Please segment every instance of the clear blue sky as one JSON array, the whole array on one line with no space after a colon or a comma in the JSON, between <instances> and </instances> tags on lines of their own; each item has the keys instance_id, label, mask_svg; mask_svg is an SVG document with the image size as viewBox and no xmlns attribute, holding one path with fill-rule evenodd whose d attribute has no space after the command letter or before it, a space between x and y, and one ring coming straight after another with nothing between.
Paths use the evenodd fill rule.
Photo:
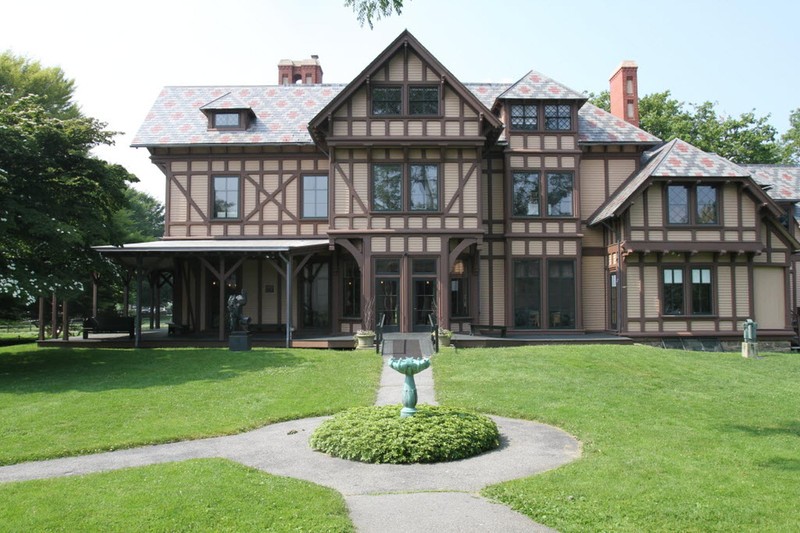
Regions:
<instances>
[{"instance_id":1,"label":"clear blue sky","mask_svg":"<svg viewBox=\"0 0 800 533\"><path fill-rule=\"evenodd\" d=\"M113 148L100 151L99 156L126 166L142 180L137 187L163 200L165 178L149 161L147 150L128 147L134 134L163 85L276 84L278 60L320 56L326 82L349 82L405 28L412 32L451 72L465 82L514 81L533 68L577 90L598 92L607 88L609 75L622 60L635 60L639 66L639 95L670 89L681 102L715 101L720 112L734 116L754 109L758 116L771 115L771 122L781 133L787 129L790 110L800 107L799 31L800 3L787 0L740 1L676 0L667 2L578 0L407 0L402 15L376 22L374 30L359 26L352 11L339 0L240 0L214 1L142 0L126 2L83 0L30 0L10 2L3 7L0 48L41 61L46 66L60 66L77 84L76 98L85 113L109 124L109 129L122 132Z\"/></svg>"}]
</instances>

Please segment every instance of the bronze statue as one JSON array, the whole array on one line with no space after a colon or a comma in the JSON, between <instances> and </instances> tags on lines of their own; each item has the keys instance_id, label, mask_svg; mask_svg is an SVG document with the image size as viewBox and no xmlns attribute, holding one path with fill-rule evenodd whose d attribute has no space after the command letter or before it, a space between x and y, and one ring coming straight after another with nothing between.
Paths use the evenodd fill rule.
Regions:
<instances>
[{"instance_id":1,"label":"bronze statue","mask_svg":"<svg viewBox=\"0 0 800 533\"><path fill-rule=\"evenodd\" d=\"M248 331L248 327L251 321L251 318L247 316L243 316L243 308L247 301L246 291L242 290L240 294L231 294L227 301L228 317L228 328L230 332L243 331Z\"/></svg>"}]
</instances>

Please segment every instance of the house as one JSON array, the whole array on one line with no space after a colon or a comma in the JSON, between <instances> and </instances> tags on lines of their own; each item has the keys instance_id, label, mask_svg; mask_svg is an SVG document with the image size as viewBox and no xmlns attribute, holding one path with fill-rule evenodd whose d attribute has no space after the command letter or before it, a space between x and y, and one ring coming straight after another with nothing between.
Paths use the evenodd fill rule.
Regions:
<instances>
[{"instance_id":1,"label":"house","mask_svg":"<svg viewBox=\"0 0 800 533\"><path fill-rule=\"evenodd\" d=\"M193 331L210 331L224 339L225 300L233 292L247 290L246 312L258 327L349 335L384 315L387 328L405 332L426 328L431 312L456 333L502 325L512 334L605 332L654 341L685 336L740 340L742 321L753 317L760 325L761 339L790 340L796 297L790 290L797 228L781 223L786 211L755 182L753 172L677 139L666 144L638 127L637 67L625 61L611 78L612 115L588 103L586 96L532 69L513 83L466 83L458 79L411 34L405 30L348 84L323 84L319 58L281 62L276 86L165 87L132 143L145 148L166 177L166 227L162 241L101 249L107 256L138 265L140 270L172 272L174 287L174 321Z\"/></svg>"}]
</instances>

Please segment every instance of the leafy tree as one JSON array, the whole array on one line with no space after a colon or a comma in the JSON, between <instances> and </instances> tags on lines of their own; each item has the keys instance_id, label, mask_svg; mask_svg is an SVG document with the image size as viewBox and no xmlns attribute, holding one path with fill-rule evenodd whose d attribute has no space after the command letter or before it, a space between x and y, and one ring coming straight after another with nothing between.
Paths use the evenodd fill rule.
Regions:
<instances>
[{"instance_id":1,"label":"leafy tree","mask_svg":"<svg viewBox=\"0 0 800 533\"><path fill-rule=\"evenodd\" d=\"M150 195L132 188L127 188L124 193L127 205L115 213L114 219L117 230L122 236L122 243L143 242L156 240L164 235L164 206Z\"/></svg>"},{"instance_id":2,"label":"leafy tree","mask_svg":"<svg viewBox=\"0 0 800 533\"><path fill-rule=\"evenodd\" d=\"M783 155L783 164L800 165L800 108L793 110L789 118L790 126L786 133L781 136Z\"/></svg>"},{"instance_id":3,"label":"leafy tree","mask_svg":"<svg viewBox=\"0 0 800 533\"><path fill-rule=\"evenodd\" d=\"M66 78L64 72L58 67L43 68L39 62L16 56L8 51L0 55L0 92L9 93L11 101L30 95L37 95L39 99L39 104L49 113L60 118L74 118L80 115L79 107L72 101L74 89L74 81Z\"/></svg>"},{"instance_id":4,"label":"leafy tree","mask_svg":"<svg viewBox=\"0 0 800 533\"><path fill-rule=\"evenodd\" d=\"M369 26L373 30L373 21L379 20L383 17L389 17L394 12L401 15L404 0L345 0L345 7L352 7L361 26L366 22Z\"/></svg>"},{"instance_id":5,"label":"leafy tree","mask_svg":"<svg viewBox=\"0 0 800 533\"><path fill-rule=\"evenodd\" d=\"M87 117L60 118L53 115L37 96L16 97L7 93L0 93L0 291L31 303L38 296L55 292L64 297L80 292L90 272L107 271L111 266L91 249L91 245L121 242L123 234L113 220L117 212L124 205L126 184L137 179L119 165L112 165L89 154L93 146L112 143L113 132L104 131L104 124Z\"/></svg>"},{"instance_id":6,"label":"leafy tree","mask_svg":"<svg viewBox=\"0 0 800 533\"><path fill-rule=\"evenodd\" d=\"M701 104L686 104L671 97L670 90L643 96L639 102L640 128L666 141L679 138L707 152L716 153L737 163L776 163L781 160L782 152L775 128L768 123L769 116L757 117L754 111L741 114L739 117L725 116L718 114L714 103L707 101ZM608 92L604 91L598 95L589 94L590 102L608 111L610 107Z\"/></svg>"}]
</instances>

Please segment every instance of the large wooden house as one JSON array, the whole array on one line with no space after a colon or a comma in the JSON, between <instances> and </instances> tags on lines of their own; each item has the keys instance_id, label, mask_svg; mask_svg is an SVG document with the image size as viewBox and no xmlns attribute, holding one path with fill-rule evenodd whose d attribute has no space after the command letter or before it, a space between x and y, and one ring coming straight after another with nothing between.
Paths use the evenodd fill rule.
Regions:
<instances>
[{"instance_id":1,"label":"large wooden house","mask_svg":"<svg viewBox=\"0 0 800 533\"><path fill-rule=\"evenodd\" d=\"M787 208L776 203L744 168L678 140L666 143L638 128L637 66L625 61L611 78L612 115L588 103L585 95L532 70L512 84L465 83L458 79L408 32L403 32L349 84L323 84L319 59L280 62L276 86L164 87L132 144L147 149L166 177L166 226L164 240L104 250L109 256L135 259L142 269L171 271L174 276L174 322L193 330L224 334L225 300L232 291L247 290L246 314L261 328L289 323L298 331L348 334L374 325L374 318L385 314L387 327L405 332L427 327L430 312L455 332L500 325L513 334L604 332L651 340L679 337L741 338L741 322L751 317L759 323L761 338L791 339L796 296L791 287L796 224L786 222Z\"/></svg>"}]
</instances>

